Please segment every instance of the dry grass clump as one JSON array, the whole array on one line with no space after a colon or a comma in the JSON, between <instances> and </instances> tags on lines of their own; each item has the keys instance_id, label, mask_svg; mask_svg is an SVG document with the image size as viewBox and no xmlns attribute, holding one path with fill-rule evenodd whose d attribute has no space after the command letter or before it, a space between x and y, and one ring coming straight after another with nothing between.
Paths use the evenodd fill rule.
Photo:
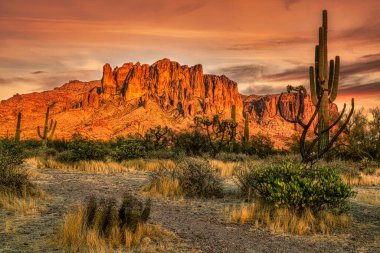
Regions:
<instances>
[{"instance_id":1,"label":"dry grass clump","mask_svg":"<svg viewBox=\"0 0 380 253\"><path fill-rule=\"evenodd\" d=\"M183 197L183 193L180 184L179 180L168 173L167 175L157 176L157 178L152 179L150 183L143 188L143 191L147 192L152 196L157 197L170 198L179 197Z\"/></svg>"},{"instance_id":2,"label":"dry grass clump","mask_svg":"<svg viewBox=\"0 0 380 253\"><path fill-rule=\"evenodd\" d=\"M289 209L290 208L276 208L271 205L269 205L260 202L243 204L228 209L228 221L241 224L250 223L254 224L256 228L261 227L265 227L276 233L288 233L300 235L315 233L329 234L340 228L347 227L350 220L349 216L345 214L336 215L329 211L322 211L315 215L310 209L306 209L299 213Z\"/></svg>"},{"instance_id":3,"label":"dry grass clump","mask_svg":"<svg viewBox=\"0 0 380 253\"><path fill-rule=\"evenodd\" d=\"M36 158L36 160L29 160L30 164L35 164L37 168L48 168L66 170L76 171L80 171L88 173L102 174L117 173L121 173L128 172L128 168L119 163L114 162L94 161L83 161L68 163L62 163L50 158L46 159L40 159Z\"/></svg>"},{"instance_id":4,"label":"dry grass clump","mask_svg":"<svg viewBox=\"0 0 380 253\"><path fill-rule=\"evenodd\" d=\"M47 197L45 193L41 190L39 194L38 195L36 194L32 196L20 197L17 196L13 194L7 193L0 193L0 207L5 210L22 215L30 215L38 213L38 212L41 208L41 201L45 200Z\"/></svg>"},{"instance_id":5,"label":"dry grass clump","mask_svg":"<svg viewBox=\"0 0 380 253\"><path fill-rule=\"evenodd\" d=\"M145 205L129 194L125 194L122 205L118 207L114 199L110 199L97 201L93 196L89 201L86 208L82 204L75 210L69 213L65 216L61 231L59 235L59 244L67 252L109 252L115 249L121 250L125 248L129 249L142 247L151 242L155 243L166 237L174 237L173 233L169 232L157 225L146 224L150 211L150 202L148 201Z\"/></svg>"},{"instance_id":6,"label":"dry grass clump","mask_svg":"<svg viewBox=\"0 0 380 253\"><path fill-rule=\"evenodd\" d=\"M164 159L165 160L151 159L148 160L144 159L134 159L132 160L124 160L121 164L131 170L140 171L147 171L151 172L160 171L163 166L170 169L174 169L175 168L175 164L172 160Z\"/></svg>"},{"instance_id":7,"label":"dry grass clump","mask_svg":"<svg viewBox=\"0 0 380 253\"><path fill-rule=\"evenodd\" d=\"M237 162L226 162L218 160L210 160L210 163L213 169L222 177L230 177L234 174L235 170L239 165L239 163Z\"/></svg>"},{"instance_id":8,"label":"dry grass clump","mask_svg":"<svg viewBox=\"0 0 380 253\"><path fill-rule=\"evenodd\" d=\"M351 185L370 186L375 186L380 185L380 169L376 169L375 173L367 175L362 173L357 177L348 177L344 175L342 175L342 178L345 183Z\"/></svg>"},{"instance_id":9,"label":"dry grass clump","mask_svg":"<svg viewBox=\"0 0 380 253\"><path fill-rule=\"evenodd\" d=\"M371 205L376 206L380 206L380 194L378 193L378 189L357 189L357 193L353 201L363 204Z\"/></svg>"}]
</instances>

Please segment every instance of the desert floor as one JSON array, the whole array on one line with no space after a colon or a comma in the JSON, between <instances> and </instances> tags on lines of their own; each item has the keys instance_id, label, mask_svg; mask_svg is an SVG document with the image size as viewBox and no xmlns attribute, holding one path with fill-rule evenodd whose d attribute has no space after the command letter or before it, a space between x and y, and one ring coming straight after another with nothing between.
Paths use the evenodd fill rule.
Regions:
<instances>
[{"instance_id":1,"label":"desert floor","mask_svg":"<svg viewBox=\"0 0 380 253\"><path fill-rule=\"evenodd\" d=\"M233 194L229 194L223 199L204 200L194 199L166 200L153 198L151 216L149 222L161 225L177 235L165 242L165 246L161 247L162 252L307 252L380 252L380 186L362 186L353 188L358 192L358 196L351 200L351 207L352 225L348 228L331 235L312 235L298 236L286 234L279 235L262 228L255 228L252 224L240 225L227 222L226 208L239 202ZM120 198L125 191L130 192L143 200L149 198L140 190L147 182L149 176L148 172L134 171L126 173L104 174L93 174L81 172L52 169L39 169L31 168L37 172L33 179L49 196L39 207L40 211L32 215L20 215L0 210L0 252L58 252L62 251L55 244L57 233L62 223L64 214L93 194L102 197L111 197ZM231 180L227 179L225 183L226 191L233 192L236 188ZM8 225L8 232L4 230Z\"/></svg>"}]
</instances>

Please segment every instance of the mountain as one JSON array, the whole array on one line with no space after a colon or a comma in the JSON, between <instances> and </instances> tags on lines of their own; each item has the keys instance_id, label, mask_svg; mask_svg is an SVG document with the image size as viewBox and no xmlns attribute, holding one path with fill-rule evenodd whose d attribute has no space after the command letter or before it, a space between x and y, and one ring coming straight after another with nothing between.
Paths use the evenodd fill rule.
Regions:
<instances>
[{"instance_id":1,"label":"mountain","mask_svg":"<svg viewBox=\"0 0 380 253\"><path fill-rule=\"evenodd\" d=\"M75 134L92 139L108 139L137 132L142 132L157 125L167 125L177 132L189 131L193 121L194 116L202 114L211 115L219 113L225 118L230 117L232 104L237 106L238 133L242 135L243 125L243 112L249 113L251 134L262 132L270 135L280 147L286 138L294 133L295 126L284 121L277 112L277 103L279 95L270 95L262 96L256 95L246 96L239 94L237 83L224 76L204 74L202 64L189 67L167 59L162 59L151 65L136 63L126 63L119 67L112 68L108 63L104 65L102 79L88 82L74 80L58 88L48 91L31 93L23 95L16 94L11 98L0 102L0 136L14 135L17 114L20 110L23 114L22 123L22 138L37 138L36 126L43 124L46 108L53 104L51 111L51 117L58 121L55 137L69 139ZM286 94L282 102L286 116L293 117L298 104L294 94ZM305 102L304 118L309 118L314 108L308 95Z\"/></svg>"}]
</instances>

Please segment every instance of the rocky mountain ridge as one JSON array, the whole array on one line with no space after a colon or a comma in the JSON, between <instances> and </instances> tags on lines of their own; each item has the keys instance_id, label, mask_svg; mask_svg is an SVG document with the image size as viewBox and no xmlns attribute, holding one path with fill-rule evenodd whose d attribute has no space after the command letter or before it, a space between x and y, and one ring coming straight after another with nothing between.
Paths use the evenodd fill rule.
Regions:
<instances>
[{"instance_id":1,"label":"rocky mountain ridge","mask_svg":"<svg viewBox=\"0 0 380 253\"><path fill-rule=\"evenodd\" d=\"M0 103L0 136L13 135L17 114L20 110L23 114L22 129L22 138L37 138L36 127L42 124L45 111L48 105L52 105L52 117L58 121L55 138L62 138L69 139L75 134L92 139L108 139L145 130L156 125L166 125L178 132L189 131L194 116L202 114L211 115L218 113L225 117L230 117L232 105L236 105L239 126L238 133L243 130L243 113L249 113L251 122L250 126L252 134L263 132L270 135L279 142L294 133L294 126L281 119L277 111L278 95L258 95L244 96L239 93L237 83L224 76L204 74L202 64L189 67L167 59L163 59L151 65L136 63L127 63L113 69L109 64L104 64L102 80L88 82L72 81L58 88L48 91L15 96ZM293 117L298 104L297 99L291 94L287 94L282 101L286 116ZM306 97L304 118L310 117L313 109L310 97Z\"/></svg>"}]
</instances>

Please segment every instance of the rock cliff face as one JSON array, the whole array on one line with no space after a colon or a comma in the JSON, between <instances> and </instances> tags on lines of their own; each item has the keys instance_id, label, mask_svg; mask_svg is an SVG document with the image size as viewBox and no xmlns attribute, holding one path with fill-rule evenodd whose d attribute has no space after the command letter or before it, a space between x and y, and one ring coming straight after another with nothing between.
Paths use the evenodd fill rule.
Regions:
<instances>
[{"instance_id":1,"label":"rock cliff face","mask_svg":"<svg viewBox=\"0 0 380 253\"><path fill-rule=\"evenodd\" d=\"M91 106L97 108L99 105L99 100L109 100L116 96L122 97L126 103L130 102L132 103L137 101L146 109L151 102L158 103L161 108L167 110L177 110L183 117L194 116L197 114L205 114L226 113L230 112L232 105L236 105L238 111L242 111L243 105L241 97L238 91L237 84L224 76L205 75L201 65L197 65L190 67L181 65L168 59L163 59L150 66L146 64L140 64L126 63L121 68L115 67L113 71L108 63L103 66L102 88L97 90L98 99L94 90L89 91L85 96L82 103L84 107Z\"/></svg>"},{"instance_id":2,"label":"rock cliff face","mask_svg":"<svg viewBox=\"0 0 380 253\"><path fill-rule=\"evenodd\" d=\"M243 127L243 112L249 113L251 121L250 126L252 135L258 131L266 132L274 138L281 139L294 133L294 126L283 121L277 111L278 95L271 95L261 96L257 95L245 96L239 94L237 83L224 76L220 76L204 74L201 64L190 67L163 58L152 65L127 63L113 69L106 63L103 68L103 75L100 81L83 82L77 81L72 81L54 90L23 95L17 95L0 103L0 136L13 135L17 114L20 110L23 114L22 125L22 138L37 138L36 127L42 124L46 107L53 104L52 117L58 121L55 138L61 138L70 139L74 133L92 139L107 139L132 133L158 125L166 125L178 132L189 131L194 116L198 114L212 115L219 113L224 117L230 117L231 105L236 105L239 127ZM290 93L283 97L282 104L286 115L291 118L295 116L298 106L296 97ZM305 109L303 115L305 119L310 117L313 111L313 107L309 96L305 101ZM336 105L332 106L333 111L337 110Z\"/></svg>"}]
</instances>

